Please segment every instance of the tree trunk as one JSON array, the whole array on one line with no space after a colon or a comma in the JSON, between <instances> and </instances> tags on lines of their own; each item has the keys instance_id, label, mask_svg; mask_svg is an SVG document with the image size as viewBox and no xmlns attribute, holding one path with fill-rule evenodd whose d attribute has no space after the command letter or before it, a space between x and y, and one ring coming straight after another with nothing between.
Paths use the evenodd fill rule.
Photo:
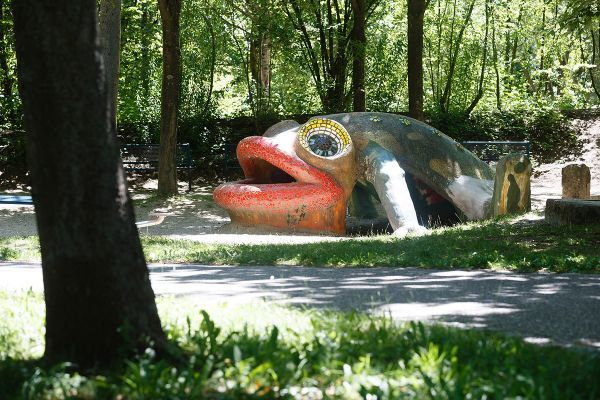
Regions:
<instances>
[{"instance_id":1,"label":"tree trunk","mask_svg":"<svg viewBox=\"0 0 600 400\"><path fill-rule=\"evenodd\" d=\"M352 0L353 18L352 40L353 56L352 84L353 96L353 111L358 112L366 112L365 72L366 44L365 24L366 22L366 5L365 0Z\"/></svg>"},{"instance_id":2,"label":"tree trunk","mask_svg":"<svg viewBox=\"0 0 600 400\"><path fill-rule=\"evenodd\" d=\"M100 0L99 20L100 34L100 41L103 47L104 63L108 88L107 93L109 101L110 112L114 117L114 123L116 127L118 85L120 54L121 26L121 0Z\"/></svg>"},{"instance_id":3,"label":"tree trunk","mask_svg":"<svg viewBox=\"0 0 600 400\"><path fill-rule=\"evenodd\" d=\"M9 108L0 115L0 122L5 121L15 122L15 111L12 102L13 81L8 64L8 57L9 47L6 36L7 33L5 27L4 20L6 17L4 12L6 7L4 0L0 0L0 70L1 92L4 97L3 104Z\"/></svg>"},{"instance_id":4,"label":"tree trunk","mask_svg":"<svg viewBox=\"0 0 600 400\"><path fill-rule=\"evenodd\" d=\"M483 96L484 92L484 86L485 74L487 62L488 44L489 22L489 0L485 0L485 25L484 44L482 60L482 65L478 83L477 90L476 94L474 98L467 108L465 113L467 116L471 114L474 109Z\"/></svg>"},{"instance_id":5,"label":"tree trunk","mask_svg":"<svg viewBox=\"0 0 600 400\"><path fill-rule=\"evenodd\" d=\"M495 74L495 84L496 106L499 111L503 110L502 109L501 96L500 79L500 75L498 65L498 53L496 39L496 19L495 8L492 17L493 17L492 24L492 45L493 59L493 63Z\"/></svg>"},{"instance_id":6,"label":"tree trunk","mask_svg":"<svg viewBox=\"0 0 600 400\"><path fill-rule=\"evenodd\" d=\"M408 81L409 111L409 115L413 118L420 120L424 120L423 107L423 31L424 15L426 7L425 0L408 0Z\"/></svg>"},{"instance_id":7,"label":"tree trunk","mask_svg":"<svg viewBox=\"0 0 600 400\"><path fill-rule=\"evenodd\" d=\"M256 115L263 115L268 111L270 94L271 70L271 41L269 31L254 33L250 41L250 52L249 59L250 69L254 84L256 97L255 101L256 105Z\"/></svg>"},{"instance_id":8,"label":"tree trunk","mask_svg":"<svg viewBox=\"0 0 600 400\"><path fill-rule=\"evenodd\" d=\"M151 27L149 17L148 5L146 3L142 3L142 13L140 21L140 31L141 35L140 44L140 70L141 76L140 76L142 91L142 97L144 106L147 107L150 96L150 82L151 74L150 70L151 56L150 58Z\"/></svg>"},{"instance_id":9,"label":"tree trunk","mask_svg":"<svg viewBox=\"0 0 600 400\"><path fill-rule=\"evenodd\" d=\"M594 68L596 71L600 70L600 53L600 25L600 23L597 37L593 29L590 31L591 35L592 43L592 52L590 65L591 64L596 66L588 69L591 81L592 86L597 97L600 101L600 85L596 81L594 73ZM598 62L595 60L598 59Z\"/></svg>"},{"instance_id":10,"label":"tree trunk","mask_svg":"<svg viewBox=\"0 0 600 400\"><path fill-rule=\"evenodd\" d=\"M468 5L464 22L459 31L455 43L451 42L449 66L444 89L440 101L440 110L444 113L449 111L450 100L452 91L452 84L459 53L460 47L462 43L464 32L469 23L476 0L474 0Z\"/></svg>"},{"instance_id":11,"label":"tree trunk","mask_svg":"<svg viewBox=\"0 0 600 400\"><path fill-rule=\"evenodd\" d=\"M14 26L19 67L18 74L27 132L27 156L32 178L32 191L41 249L46 310L45 359L51 363L70 361L83 368L108 365L124 355L123 349L144 349L147 337L160 348L165 345L166 339L162 330L134 219L133 207L128 194L110 109L99 41L95 0L64 1L50 0L20 0L13 2Z\"/></svg>"},{"instance_id":12,"label":"tree trunk","mask_svg":"<svg viewBox=\"0 0 600 400\"><path fill-rule=\"evenodd\" d=\"M163 37L163 69L161 103L161 129L159 159L158 194L164 196L178 194L177 180L176 159L177 128L178 112L181 81L180 21L181 5L181 0L159 0L159 7L161 16Z\"/></svg>"},{"instance_id":13,"label":"tree trunk","mask_svg":"<svg viewBox=\"0 0 600 400\"><path fill-rule=\"evenodd\" d=\"M216 44L216 38L214 28L210 16L203 12L202 11L201 15L210 33L211 45L211 57L210 70L209 87L207 91L206 98L201 114L203 116L208 116L210 111L212 94L214 86L216 63L216 51L217 53Z\"/></svg>"}]
</instances>

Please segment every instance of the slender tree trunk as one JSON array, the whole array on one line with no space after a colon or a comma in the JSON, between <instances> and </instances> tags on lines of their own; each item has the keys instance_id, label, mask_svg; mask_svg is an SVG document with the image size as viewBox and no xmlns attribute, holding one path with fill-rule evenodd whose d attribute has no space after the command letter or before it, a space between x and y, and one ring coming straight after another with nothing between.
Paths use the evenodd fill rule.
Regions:
<instances>
[{"instance_id":1,"label":"slender tree trunk","mask_svg":"<svg viewBox=\"0 0 600 400\"><path fill-rule=\"evenodd\" d=\"M600 50L600 26L599 24L598 35L595 34L594 30L591 30L592 47L591 64L595 65L595 67L589 69L589 73L591 81L592 86L597 97L600 101L600 84L597 83L594 73L594 69L599 72L600 68L600 58L599 54ZM598 61L595 60L598 59Z\"/></svg>"},{"instance_id":2,"label":"slender tree trunk","mask_svg":"<svg viewBox=\"0 0 600 400\"><path fill-rule=\"evenodd\" d=\"M352 0L353 18L352 40L353 60L352 80L353 100L353 111L358 112L366 111L365 73L366 45L366 35L365 31L366 17L366 4L365 0Z\"/></svg>"},{"instance_id":3,"label":"slender tree trunk","mask_svg":"<svg viewBox=\"0 0 600 400\"><path fill-rule=\"evenodd\" d=\"M512 46L509 62L509 73L512 75L514 72L515 63L518 46L518 31L520 28L523 12L523 3L520 4L517 20L517 23L514 35Z\"/></svg>"},{"instance_id":4,"label":"slender tree trunk","mask_svg":"<svg viewBox=\"0 0 600 400\"><path fill-rule=\"evenodd\" d=\"M9 121L14 124L15 116L15 111L12 103L13 81L8 64L8 57L9 47L7 37L8 32L6 30L4 21L6 17L5 10L7 7L4 0L0 0L0 72L1 92L4 98L4 99L0 104L3 103L10 108L1 113L0 117L0 121Z\"/></svg>"},{"instance_id":5,"label":"slender tree trunk","mask_svg":"<svg viewBox=\"0 0 600 400\"><path fill-rule=\"evenodd\" d=\"M265 102L265 111L268 110L270 97L271 69L271 37L269 32L266 32L263 36L261 42L260 61L260 79L262 91L262 95Z\"/></svg>"},{"instance_id":6,"label":"slender tree trunk","mask_svg":"<svg viewBox=\"0 0 600 400\"><path fill-rule=\"evenodd\" d=\"M161 127L158 184L158 194L165 196L178 194L176 160L177 126L181 78L180 24L181 0L159 0L159 5L162 23L163 39L163 70L161 104Z\"/></svg>"},{"instance_id":7,"label":"slender tree trunk","mask_svg":"<svg viewBox=\"0 0 600 400\"><path fill-rule=\"evenodd\" d=\"M214 86L215 75L216 59L216 38L214 28L211 20L209 16L204 12L202 12L201 15L210 33L211 45L211 56L209 84L203 109L201 115L207 116L210 110L212 94Z\"/></svg>"},{"instance_id":8,"label":"slender tree trunk","mask_svg":"<svg viewBox=\"0 0 600 400\"><path fill-rule=\"evenodd\" d=\"M5 7L4 0L0 0L0 67L2 82L2 93L6 98L10 98L12 95L12 81L10 77L10 73L8 65L8 46L6 42L5 34L4 21L5 17L4 13Z\"/></svg>"},{"instance_id":9,"label":"slender tree trunk","mask_svg":"<svg viewBox=\"0 0 600 400\"><path fill-rule=\"evenodd\" d=\"M53 0L20 0L13 2L14 27L19 68L18 75L27 132L27 150L32 179L32 190L41 250L46 309L45 358L50 363L70 361L83 368L109 364L123 356L124 347L142 349L147 337L160 347L166 343L158 315L134 219L133 207L128 194L111 115L98 37L96 0L63 1Z\"/></svg>"},{"instance_id":10,"label":"slender tree trunk","mask_svg":"<svg viewBox=\"0 0 600 400\"><path fill-rule=\"evenodd\" d=\"M271 67L271 42L269 32L255 33L256 37L251 38L250 45L250 54L249 61L251 74L254 82L256 100L256 114L260 115L266 113L268 109L268 103L270 95Z\"/></svg>"},{"instance_id":11,"label":"slender tree trunk","mask_svg":"<svg viewBox=\"0 0 600 400\"><path fill-rule=\"evenodd\" d=\"M488 44L489 22L489 0L485 0L485 25L484 44L482 60L482 65L478 83L477 90L476 94L474 98L467 108L465 114L469 116L483 96L484 92L484 86L485 74L487 63Z\"/></svg>"},{"instance_id":12,"label":"slender tree trunk","mask_svg":"<svg viewBox=\"0 0 600 400\"><path fill-rule=\"evenodd\" d=\"M492 22L492 51L493 63L495 74L495 83L496 105L497 109L500 111L502 110L501 95L500 79L500 75L498 65L498 53L496 39L496 16L495 9L491 17L493 17Z\"/></svg>"},{"instance_id":13,"label":"slender tree trunk","mask_svg":"<svg viewBox=\"0 0 600 400\"><path fill-rule=\"evenodd\" d=\"M118 83L119 75L120 49L121 31L121 0L100 0L99 20L100 34L100 41L103 47L104 61L105 70L107 79L109 104L111 113L114 117L114 123L116 127Z\"/></svg>"},{"instance_id":14,"label":"slender tree trunk","mask_svg":"<svg viewBox=\"0 0 600 400\"><path fill-rule=\"evenodd\" d=\"M141 74L140 78L141 80L143 104L147 106L150 95L150 44L151 28L149 20L148 6L144 2L142 5L142 13L140 22L141 26L140 53L140 70Z\"/></svg>"},{"instance_id":15,"label":"slender tree trunk","mask_svg":"<svg viewBox=\"0 0 600 400\"><path fill-rule=\"evenodd\" d=\"M452 88L452 84L459 52L465 30L470 20L474 6L476 0L473 0L468 7L464 22L460 29L456 39L456 43L451 46L451 53L450 57L449 68L445 85L440 102L440 110L446 113L449 109L450 100Z\"/></svg>"},{"instance_id":16,"label":"slender tree trunk","mask_svg":"<svg viewBox=\"0 0 600 400\"><path fill-rule=\"evenodd\" d=\"M321 11L321 4L317 2L310 2L311 6L303 7L295 0L289 0L284 3L284 10L293 25L300 33L304 52L322 104L324 112L329 113L344 111L350 98L346 92L346 84L348 63L347 50L350 37L348 30L350 26L351 12L350 0L346 0L341 8L338 0L327 0L324 5L325 16ZM305 21L305 13L313 12L318 29L318 39L313 39L313 35Z\"/></svg>"},{"instance_id":17,"label":"slender tree trunk","mask_svg":"<svg viewBox=\"0 0 600 400\"><path fill-rule=\"evenodd\" d=\"M408 0L408 81L409 111L409 115L418 120L424 120L423 108L423 27L426 4L425 0Z\"/></svg>"}]
</instances>

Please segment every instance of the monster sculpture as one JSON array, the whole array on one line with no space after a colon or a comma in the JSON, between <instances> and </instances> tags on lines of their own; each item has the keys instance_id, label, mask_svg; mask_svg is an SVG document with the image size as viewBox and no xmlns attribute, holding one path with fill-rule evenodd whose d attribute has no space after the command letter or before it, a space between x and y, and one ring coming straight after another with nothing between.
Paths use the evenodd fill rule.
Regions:
<instances>
[{"instance_id":1,"label":"monster sculpture","mask_svg":"<svg viewBox=\"0 0 600 400\"><path fill-rule=\"evenodd\" d=\"M290 121L283 121L273 126L261 137L254 136L243 139L237 146L237 156L246 178L242 181L226 183L216 188L213 195L216 203L227 210L233 223L274 227L290 230L345 234L347 209L357 218L372 218L383 212L397 235L423 230L432 220L458 214L469 219L480 219L492 216L494 212L493 200L495 180L495 171L458 143L430 126L407 117L382 113L346 113L314 118L303 125Z\"/></svg>"}]
</instances>

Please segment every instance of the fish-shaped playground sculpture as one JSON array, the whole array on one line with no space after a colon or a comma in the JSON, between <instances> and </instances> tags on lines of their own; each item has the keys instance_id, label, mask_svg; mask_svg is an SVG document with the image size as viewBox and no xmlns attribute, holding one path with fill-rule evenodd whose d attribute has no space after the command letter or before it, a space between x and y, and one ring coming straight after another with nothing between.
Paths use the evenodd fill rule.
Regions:
<instances>
[{"instance_id":1,"label":"fish-shaped playground sculpture","mask_svg":"<svg viewBox=\"0 0 600 400\"><path fill-rule=\"evenodd\" d=\"M227 210L233 223L281 228L290 230L342 234L346 232L347 209L357 218L370 218L383 211L395 233L399 235L424 229L437 215L427 215L427 207L433 203L471 220L490 217L498 213L493 200L495 191L498 199L505 202L507 189L503 177L498 178L493 168L479 159L460 144L431 126L405 116L383 113L345 113L312 118L303 126L294 121L283 121L269 128L264 135L244 138L237 146L237 156L245 176L244 180L226 183L216 188L213 194L216 203ZM509 199L513 204L512 210L526 210L529 192L523 194L517 186L518 197ZM528 179L532 168L525 157L519 157L517 170Z\"/></svg>"}]
</instances>

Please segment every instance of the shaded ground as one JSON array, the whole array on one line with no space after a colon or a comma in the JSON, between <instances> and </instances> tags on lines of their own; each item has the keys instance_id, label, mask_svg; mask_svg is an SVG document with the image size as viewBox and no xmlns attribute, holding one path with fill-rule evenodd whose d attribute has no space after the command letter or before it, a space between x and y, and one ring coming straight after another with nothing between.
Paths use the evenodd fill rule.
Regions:
<instances>
[{"instance_id":1,"label":"shaded ground","mask_svg":"<svg viewBox=\"0 0 600 400\"><path fill-rule=\"evenodd\" d=\"M519 335L534 343L553 343L570 346L575 345L600 350L600 275L526 273L525 274L458 270L448 271L401 268L340 269L292 267L246 267L183 265L150 265L152 285L157 295L189 296L199 306L212 303L250 303L263 300L293 305L346 310L354 309L387 314L398 320L417 320L438 322L460 327L475 327ZM43 288L39 264L0 263L0 289L41 291Z\"/></svg>"},{"instance_id":2,"label":"shaded ground","mask_svg":"<svg viewBox=\"0 0 600 400\"><path fill-rule=\"evenodd\" d=\"M570 156L552 163L537 165L534 168L534 172L532 180L532 209L543 211L547 198L560 198L562 194L561 171L564 166L571 163L584 163L590 168L591 176L591 189L592 195L600 195L600 119L593 119L591 120L574 120L572 123L580 127L580 133L578 140L582 142L583 149L581 155L577 156Z\"/></svg>"}]
</instances>

